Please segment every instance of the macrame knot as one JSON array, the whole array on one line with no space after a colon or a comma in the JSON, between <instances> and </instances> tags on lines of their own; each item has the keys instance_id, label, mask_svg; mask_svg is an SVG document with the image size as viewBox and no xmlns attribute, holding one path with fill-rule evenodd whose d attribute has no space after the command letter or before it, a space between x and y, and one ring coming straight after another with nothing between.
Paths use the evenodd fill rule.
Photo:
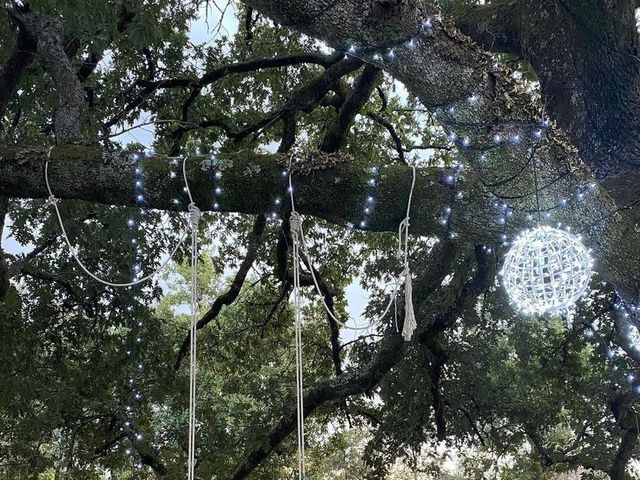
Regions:
<instances>
[{"instance_id":1,"label":"macrame knot","mask_svg":"<svg viewBox=\"0 0 640 480\"><path fill-rule=\"evenodd\" d=\"M202 216L202 211L193 203L188 204L189 216L189 220L191 226L194 230L198 228L199 222Z\"/></svg>"},{"instance_id":2,"label":"macrame knot","mask_svg":"<svg viewBox=\"0 0 640 480\"><path fill-rule=\"evenodd\" d=\"M290 225L291 231L295 232L299 232L301 230L302 226L302 218L298 212L294 211L291 213L290 220Z\"/></svg>"}]
</instances>

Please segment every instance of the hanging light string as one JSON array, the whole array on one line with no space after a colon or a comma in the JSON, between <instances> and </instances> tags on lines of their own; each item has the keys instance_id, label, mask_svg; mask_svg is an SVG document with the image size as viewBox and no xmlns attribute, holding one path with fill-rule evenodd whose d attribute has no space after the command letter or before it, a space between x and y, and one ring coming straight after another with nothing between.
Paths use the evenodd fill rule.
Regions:
<instances>
[{"instance_id":1,"label":"hanging light string","mask_svg":"<svg viewBox=\"0 0 640 480\"><path fill-rule=\"evenodd\" d=\"M171 251L168 257L156 270L145 276L139 279L133 280L132 282L118 283L109 281L101 278L89 270L80 259L76 248L72 246L66 230L64 224L58 205L58 199L53 193L50 184L48 171L51 154L53 147L50 147L45 164L45 182L49 195L47 203L53 206L55 211L56 215L63 238L72 256L80 268L90 277L101 284L112 287L121 288L131 287L142 284L155 277L165 269L175 256L189 234L188 231L183 235Z\"/></svg>"},{"instance_id":2,"label":"hanging light string","mask_svg":"<svg viewBox=\"0 0 640 480\"><path fill-rule=\"evenodd\" d=\"M130 397L126 410L126 414L122 429L127 435L132 443L141 441L143 437L142 432L138 430L137 420L135 416L139 408L142 397L143 373L144 366L140 352L143 323L139 316L139 302L134 302L126 308L127 315L130 325L129 344L127 348L127 356L131 361L131 376L128 383ZM132 272L134 280L140 273L141 249L140 250L139 228L142 218L146 215L144 209L140 209L139 213L127 220L127 226L131 231L136 230L136 236L130 240L133 251L134 263ZM143 188L140 178L142 171L140 167L136 165L136 176L134 182L135 198L142 194ZM140 458L133 466L138 470L144 469L144 464ZM136 449L131 446L124 449L125 453L131 457ZM132 478L136 479L140 478L138 471ZM139 158L134 158L135 162Z\"/></svg>"},{"instance_id":3,"label":"hanging light string","mask_svg":"<svg viewBox=\"0 0 640 480\"><path fill-rule=\"evenodd\" d=\"M398 233L398 258L401 260L403 269L399 275L394 278L393 287L390 298L381 314L372 321L363 326L350 326L344 321L338 318L331 310L327 304L321 289L313 267L314 259L308 248L305 232L301 221L294 220L291 226L292 232L294 224L298 229L299 250L303 253L307 263L314 286L321 300L323 306L327 313L333 320L346 329L356 331L365 331L378 324L386 317L391 307L403 281L407 282L406 277L410 277L408 257L408 251L409 247L408 243L409 217L416 179L416 167L412 165L412 180L405 217L399 226ZM290 167L289 172L289 193L291 204L291 218L299 217L299 213L296 211L292 178L292 172ZM296 237L293 238L295 243Z\"/></svg>"},{"instance_id":4,"label":"hanging light string","mask_svg":"<svg viewBox=\"0 0 640 480\"><path fill-rule=\"evenodd\" d=\"M186 170L188 156L183 159L183 167L184 191L188 195L190 202L188 206L189 214L189 227L191 238L191 312L189 405L188 458L188 480L195 480L196 388L197 360L197 344L196 340L198 313L197 271L198 265L198 228L202 213L195 203L190 190ZM54 207L63 237L75 261L86 274L98 282L111 287L126 288L141 284L154 277L164 269L173 258L189 233L184 234L165 262L156 270L150 274L140 279L125 283L116 283L105 280L92 273L83 263L69 240L58 205L58 200L54 195L50 186L48 171L49 162L53 146L48 153L45 165L45 181L49 196L48 203ZM130 427L130 421L126 422L125 426ZM136 439L142 439L141 435L137 434Z\"/></svg>"}]
</instances>

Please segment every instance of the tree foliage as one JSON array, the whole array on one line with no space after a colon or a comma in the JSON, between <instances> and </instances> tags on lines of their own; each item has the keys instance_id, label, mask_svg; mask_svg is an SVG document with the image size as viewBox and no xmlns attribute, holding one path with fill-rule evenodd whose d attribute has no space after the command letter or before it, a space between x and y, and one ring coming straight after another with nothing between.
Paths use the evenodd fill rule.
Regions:
<instances>
[{"instance_id":1,"label":"tree foliage","mask_svg":"<svg viewBox=\"0 0 640 480\"><path fill-rule=\"evenodd\" d=\"M561 474L618 480L640 478L638 435L638 360L622 338L639 331L637 322L622 333L611 272L596 280L568 329L566 318L525 318L514 312L496 280L497 263L505 248L487 249L461 236L455 204L472 205L465 192L446 187L454 213L439 236L411 238L414 296L419 326L413 341L402 343L397 332L403 317L402 297L381 323L357 334L328 318L310 280L309 269L316 267L324 299L340 318L347 318L355 283L370 296L363 316L374 319L391 299L390 279L400 273L395 235L355 228L344 220L304 217L315 265L304 266L304 369L309 478L556 479ZM199 151L208 156L279 153L283 159L319 151L322 155L298 167L312 175L347 159L368 177L373 169L409 164L442 169L445 176L458 161L469 167L469 153L450 135L437 110L401 85L383 66L348 55L314 38L314 7L286 27L279 3L295 18L299 2L102 1L36 0L9 2L0 18L0 87L0 146L25 155L69 142L102 151L105 165L123 150L120 134L134 127L153 128L153 144L129 143L124 150L141 152L147 148L174 156ZM179 478L185 470L188 374L182 349L188 335L189 251L184 245L159 281L128 289L108 288L84 276L67 251L49 203L34 197L0 199L0 215L20 249L0 251L0 275L12 283L0 289L0 433L0 470L2 478ZM271 209L254 215L230 212L233 198L255 195L222 176L219 202L225 212L206 215L201 229L198 427L197 478L293 478L295 471L295 364L290 235L286 182L269 194ZM91 270L118 282L159 267L186 231L182 213L188 202L178 175L164 181L176 195L174 211L148 209L143 205L119 206L73 199L59 203L69 238ZM558 118L563 100L549 94L540 63L512 47L495 52L510 67L509 76L532 100L553 103ZM470 28L468 18L486 19L484 8L521 8L520 2L443 2L449 41L468 47L457 27L489 51L485 33ZM42 50L45 40L59 43L65 58L53 58L61 71L71 71L82 90L77 139L62 133L61 121L74 116L60 100L64 86ZM382 213L394 191L372 189L373 203L354 206L353 224L366 217L364 207ZM210 20L207 42L194 43L189 29ZM520 107L510 92L499 91L496 104ZM440 223L446 204L419 214ZM632 235L623 221L616 217L622 239ZM628 250L607 262L625 266ZM254 164L237 162L227 168L258 169ZM401 14L415 2L396 2ZM387 2L374 1L375 8L389 9ZM531 189L518 179L514 190ZM599 214L590 207L574 214ZM586 9L579 18L596 19ZM625 270L625 280L638 276ZM432 2L416 2L428 10Z\"/></svg>"}]
</instances>

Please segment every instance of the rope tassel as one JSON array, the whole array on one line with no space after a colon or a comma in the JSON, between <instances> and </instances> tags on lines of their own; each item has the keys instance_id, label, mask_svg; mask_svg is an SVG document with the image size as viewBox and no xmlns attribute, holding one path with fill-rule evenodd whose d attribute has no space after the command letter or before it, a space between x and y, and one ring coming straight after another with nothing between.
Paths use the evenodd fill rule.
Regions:
<instances>
[{"instance_id":1,"label":"rope tassel","mask_svg":"<svg viewBox=\"0 0 640 480\"><path fill-rule=\"evenodd\" d=\"M402 333L403 338L407 341L411 340L413 333L417 326L413 303L412 296L412 277L410 271L407 271L405 278L405 318Z\"/></svg>"}]
</instances>

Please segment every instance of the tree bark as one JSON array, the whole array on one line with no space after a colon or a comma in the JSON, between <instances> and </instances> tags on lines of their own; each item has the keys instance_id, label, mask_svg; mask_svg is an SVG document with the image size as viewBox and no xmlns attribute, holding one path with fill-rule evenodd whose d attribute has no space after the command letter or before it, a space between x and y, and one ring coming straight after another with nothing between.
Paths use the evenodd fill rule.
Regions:
<instances>
[{"instance_id":1,"label":"tree bark","mask_svg":"<svg viewBox=\"0 0 640 480\"><path fill-rule=\"evenodd\" d=\"M63 48L62 35L63 28L62 23L59 19L48 17L28 11L14 11L10 14L19 22L32 38L37 39L36 50L39 59L43 66L54 82L58 101L54 116L54 131L58 143L78 143L81 139L81 123L82 115L85 109L85 93L73 67Z\"/></svg>"},{"instance_id":2,"label":"tree bark","mask_svg":"<svg viewBox=\"0 0 640 480\"><path fill-rule=\"evenodd\" d=\"M579 1L500 2L487 5L458 5L448 12L458 28L489 51L513 53L530 63L540 80L543 99L549 114L569 136L582 158L620 205L637 205L639 193L637 186L640 179L640 141L637 132L640 127L640 103L637 98L640 91L640 48L635 16L635 5L632 1L604 2L589 0ZM637 222L639 217L635 209L632 213Z\"/></svg>"},{"instance_id":3,"label":"tree bark","mask_svg":"<svg viewBox=\"0 0 640 480\"><path fill-rule=\"evenodd\" d=\"M446 130L456 134L465 159L496 195L518 205L534 209L533 180L527 170L516 175L533 147L537 149L536 162L543 178L540 185L547 185L541 197L543 209L550 208L564 197L593 179L589 167L580 158L570 139L553 127L539 143L533 136L543 117L541 104L521 89L516 80L491 57L445 22L437 22L436 9L428 2L399 2L400 7L388 10L380 1L334 0L291 0L276 2L269 0L247 0L248 4L279 22L325 41L335 48L347 52L352 44L367 61L379 65L404 83L440 121ZM619 226L600 227L598 235L607 235L609 228L621 228L619 241L606 247L614 250L631 239L633 221L638 220L635 209L623 212L628 221L619 217ZM612 196L627 205L637 189L614 188L608 183ZM595 218L597 211L578 207L567 223L575 226L577 218ZM394 57L373 58L373 52L385 53L390 46L395 46ZM619 207L611 200L608 206L601 205L600 216L615 210ZM622 294L634 298L638 279L630 289L624 286ZM420 33L418 26L429 17L432 25ZM415 38L412 49L398 40ZM598 169L599 178L604 178L605 169ZM497 134L502 139L497 146L494 141ZM514 192L519 191L522 198L513 198ZM516 176L511 182L502 180ZM628 176L630 183L635 177Z\"/></svg>"},{"instance_id":4,"label":"tree bark","mask_svg":"<svg viewBox=\"0 0 640 480\"><path fill-rule=\"evenodd\" d=\"M63 146L52 149L50 175L53 192L60 199L78 199L99 203L183 211L187 206L178 207L172 202L182 194L182 181L169 178L169 172L176 167L168 157L142 155L138 165L142 168L145 193L143 203L137 202L134 185L136 164L128 154L109 154L101 150L79 146ZM212 210L216 199L210 179L219 166L222 170L224 189L221 205L222 211L255 214L272 212L275 197L287 198L282 173L289 160L289 155L263 155L246 152L221 156L216 167L208 156L191 156L188 161L188 176L195 201L202 210ZM337 155L327 160L326 155L318 152L301 159L304 170L294 176L297 206L301 212L322 218L334 223L357 225L368 193L369 167L353 162L349 157ZM614 206L608 196L601 192L594 192L588 199L556 218L562 221L578 214L585 220L584 232L598 259L598 270L604 279L614 284L620 294L635 298L640 260L637 255L640 243L631 223L616 213L604 214ZM455 203L453 235L468 243L491 243L498 240L504 228L478 175L468 171L457 187L463 194ZM28 198L48 198L43 175L46 152L41 150L8 148L0 150L0 191L9 197ZM445 180L446 172L436 167L416 169L418 173L411 216L411 230L414 235L446 236L450 233L441 224L437 215L451 199L453 189ZM399 223L404 218L411 177L411 168L394 164L383 168L376 189L376 204L366 229L373 231L396 231ZM510 222L510 228L517 229L525 225L527 219L516 216Z\"/></svg>"},{"instance_id":5,"label":"tree bark","mask_svg":"<svg viewBox=\"0 0 640 480\"><path fill-rule=\"evenodd\" d=\"M6 197L0 196L0 302L4 301L9 289L9 275L7 263L6 263L2 246L2 240L5 222L8 211L8 200Z\"/></svg>"},{"instance_id":6,"label":"tree bark","mask_svg":"<svg viewBox=\"0 0 640 480\"><path fill-rule=\"evenodd\" d=\"M18 32L15 50L11 54L0 73L0 131L3 127L2 122L7 105L15 93L20 79L27 67L31 64L36 48L36 41L25 29L18 27Z\"/></svg>"}]
</instances>

